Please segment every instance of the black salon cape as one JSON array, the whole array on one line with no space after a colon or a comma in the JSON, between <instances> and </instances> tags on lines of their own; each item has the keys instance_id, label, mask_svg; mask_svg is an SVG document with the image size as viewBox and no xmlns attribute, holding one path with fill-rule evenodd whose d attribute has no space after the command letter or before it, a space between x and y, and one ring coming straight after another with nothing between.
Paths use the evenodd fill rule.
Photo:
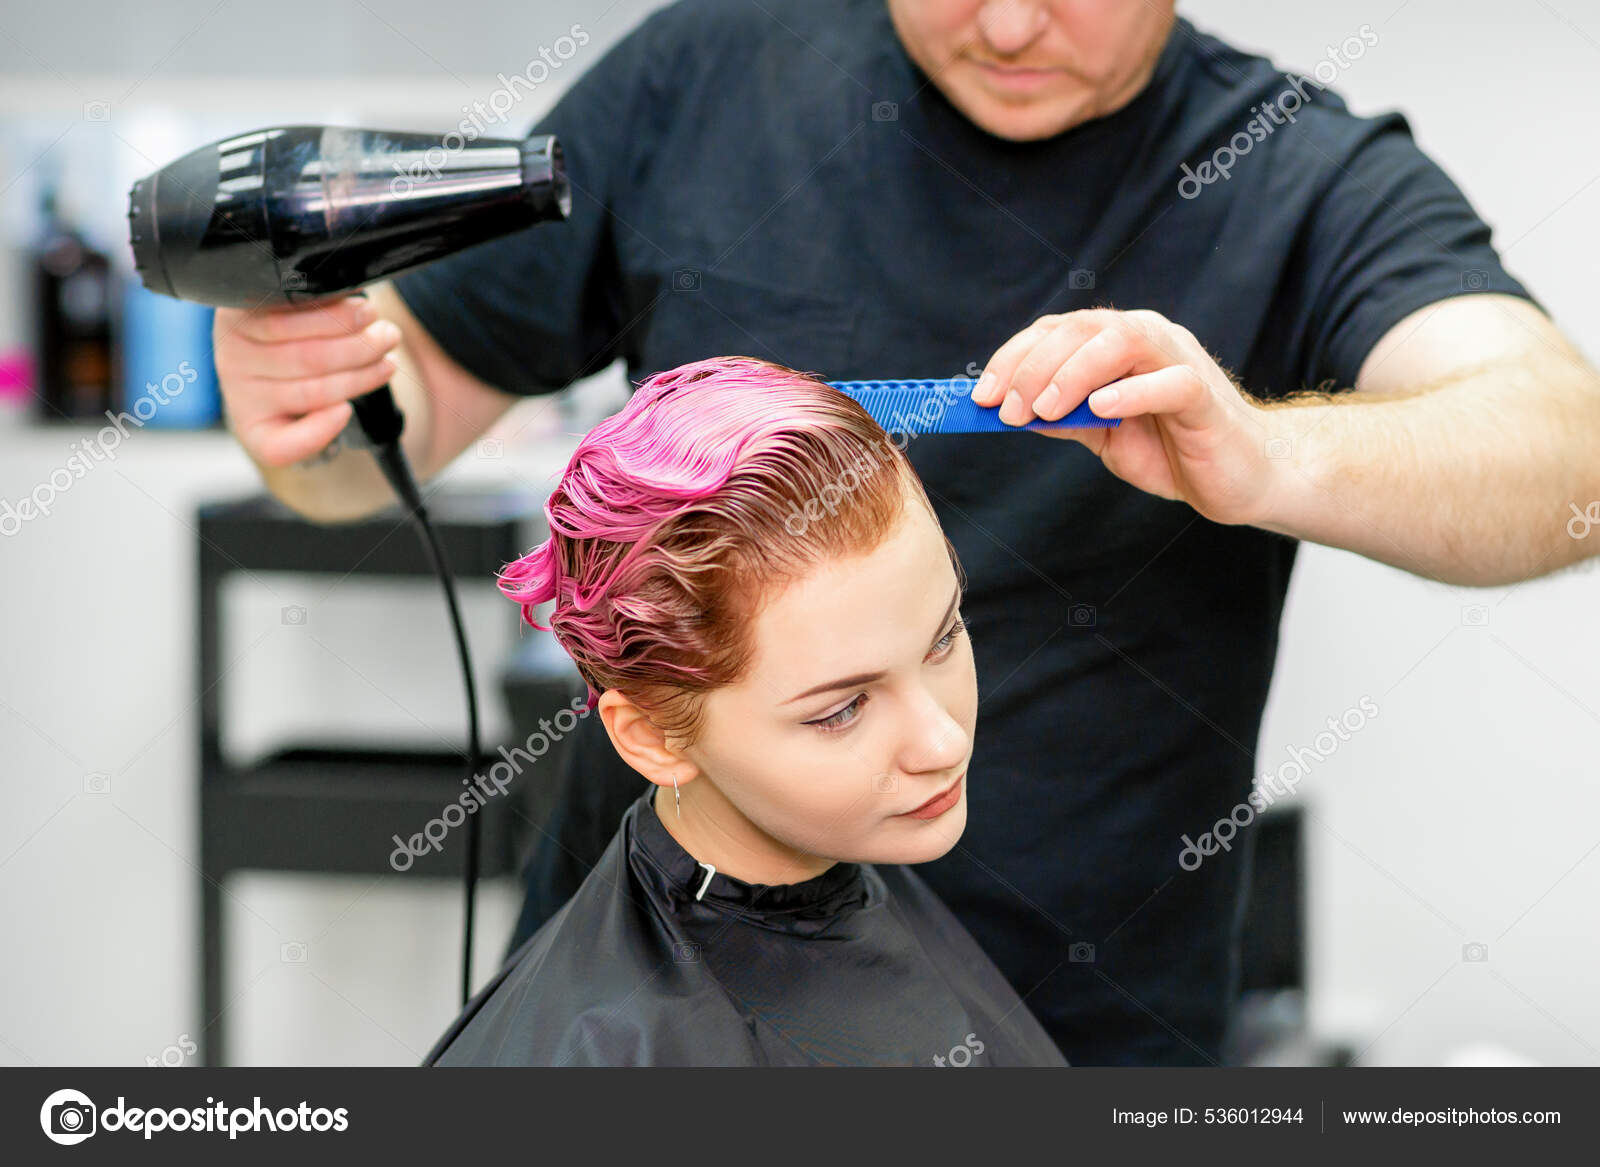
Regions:
<instances>
[{"instance_id":1,"label":"black salon cape","mask_svg":"<svg viewBox=\"0 0 1600 1167\"><path fill-rule=\"evenodd\" d=\"M535 127L559 136L573 180L572 216L406 273L394 285L431 336L466 368L507 393L543 395L624 358L632 382L685 361L735 353L768 358L836 380L967 376L1039 315L1099 306L1154 310L1186 328L1253 393L1271 397L1325 382L1348 391L1375 342L1410 313L1447 297L1490 292L1529 297L1498 259L1488 227L1395 111L1356 117L1333 89L1292 88L1281 67L1178 21L1145 89L1120 109L1038 142L1001 141L967 120L903 51L883 0L690 0L657 10L602 57L566 64L583 72ZM906 448L968 576L964 604L981 688L966 831L957 849L915 869L994 960L1074 1065L1208 1064L1220 1058L1230 1005L1241 980L1240 947L1255 831L1192 870L1180 865L1185 846L1246 800L1256 776L1286 764L1285 742L1257 751L1297 541L1257 527L1222 524L1117 479L1080 443L1021 433L919 435ZM528 868L529 894L512 949L561 908L599 856L644 781L618 758L598 716L574 728L557 806ZM1257 142L1250 130L1262 104L1305 92L1309 105ZM1185 177L1231 141L1252 146L1200 188Z\"/></svg>"},{"instance_id":2,"label":"black salon cape","mask_svg":"<svg viewBox=\"0 0 1600 1167\"><path fill-rule=\"evenodd\" d=\"M429 1052L423 1064L442 1066L1066 1066L1066 1061L1025 1005L963 927L914 873L903 866L840 863L804 882L764 887L714 873L701 899L695 898L708 874L668 833L651 804L652 788L631 805L604 855L573 898L515 953Z\"/></svg>"}]
</instances>

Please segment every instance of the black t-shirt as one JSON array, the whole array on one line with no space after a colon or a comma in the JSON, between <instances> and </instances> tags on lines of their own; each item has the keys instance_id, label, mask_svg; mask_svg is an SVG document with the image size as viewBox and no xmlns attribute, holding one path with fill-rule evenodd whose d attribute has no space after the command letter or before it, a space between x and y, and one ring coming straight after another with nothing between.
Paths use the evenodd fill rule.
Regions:
<instances>
[{"instance_id":1,"label":"black t-shirt","mask_svg":"<svg viewBox=\"0 0 1600 1167\"><path fill-rule=\"evenodd\" d=\"M1297 111L1283 71L1178 21L1147 87L1123 108L1042 142L1006 142L967 121L903 52L882 0L752 6L743 0L687 0L653 14L584 74L531 132L558 134L570 163L573 215L397 278L397 288L423 325L461 365L509 393L547 393L625 357L631 379L709 355L753 354L837 380L970 376L999 345L1040 315L1093 306L1153 309L1184 326L1253 393L1268 397L1329 381L1347 390L1375 341L1413 309L1480 290L1532 296L1501 267L1487 228L1452 181L1416 147L1403 116L1354 117L1332 91L1302 80ZM1188 872L1179 851L1247 797L1296 541L1255 528L1221 525L1119 481L1080 444L1019 434L917 436L907 450L964 565L980 695L967 832L948 856L917 868L1010 979L1073 1064L1182 1064L1216 1059L1237 980L1239 919L1251 861L1251 833ZM592 718L579 728L561 815L562 843L540 851L517 943L574 891L641 787ZM1239 148L1226 178L1201 166L1231 141ZM1296 118L1267 131L1263 101Z\"/></svg>"}]
</instances>

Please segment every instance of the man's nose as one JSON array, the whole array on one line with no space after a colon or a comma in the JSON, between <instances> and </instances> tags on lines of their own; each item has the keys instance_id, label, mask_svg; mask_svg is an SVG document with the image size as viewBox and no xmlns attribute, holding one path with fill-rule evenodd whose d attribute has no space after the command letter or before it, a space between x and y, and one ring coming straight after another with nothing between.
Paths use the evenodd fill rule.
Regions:
<instances>
[{"instance_id":1,"label":"man's nose","mask_svg":"<svg viewBox=\"0 0 1600 1167\"><path fill-rule=\"evenodd\" d=\"M978 27L988 45L996 54L1010 56L1023 51L1042 33L1048 21L1047 6L1030 0L990 0L981 6L977 15Z\"/></svg>"}]
</instances>

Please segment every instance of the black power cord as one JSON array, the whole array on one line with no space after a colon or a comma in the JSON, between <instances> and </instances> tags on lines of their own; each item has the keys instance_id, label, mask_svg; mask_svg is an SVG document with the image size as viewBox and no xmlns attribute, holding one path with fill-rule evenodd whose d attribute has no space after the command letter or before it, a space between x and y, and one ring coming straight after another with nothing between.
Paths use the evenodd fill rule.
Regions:
<instances>
[{"instance_id":1,"label":"black power cord","mask_svg":"<svg viewBox=\"0 0 1600 1167\"><path fill-rule=\"evenodd\" d=\"M413 521L443 588L456 644L466 692L469 726L465 781L471 788L482 758L477 697L471 659L452 574L448 568L442 546L401 445L404 418L396 406L388 384L352 400L355 417L371 446L380 468ZM478 814L469 814L466 829L464 928L461 974L461 1003L464 1008L470 998L475 889L479 866L480 830Z\"/></svg>"}]
</instances>

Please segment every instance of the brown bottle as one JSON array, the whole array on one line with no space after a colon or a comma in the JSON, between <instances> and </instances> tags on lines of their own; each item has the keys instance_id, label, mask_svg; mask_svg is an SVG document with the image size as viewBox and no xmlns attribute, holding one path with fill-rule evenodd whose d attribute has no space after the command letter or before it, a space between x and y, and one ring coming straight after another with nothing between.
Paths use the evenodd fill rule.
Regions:
<instances>
[{"instance_id":1,"label":"brown bottle","mask_svg":"<svg viewBox=\"0 0 1600 1167\"><path fill-rule=\"evenodd\" d=\"M37 419L45 422L102 418L106 410L115 408L117 382L113 336L113 275L108 258L90 248L81 236L57 216L53 193L45 198L46 233L35 259L36 278L38 393Z\"/></svg>"}]
</instances>

